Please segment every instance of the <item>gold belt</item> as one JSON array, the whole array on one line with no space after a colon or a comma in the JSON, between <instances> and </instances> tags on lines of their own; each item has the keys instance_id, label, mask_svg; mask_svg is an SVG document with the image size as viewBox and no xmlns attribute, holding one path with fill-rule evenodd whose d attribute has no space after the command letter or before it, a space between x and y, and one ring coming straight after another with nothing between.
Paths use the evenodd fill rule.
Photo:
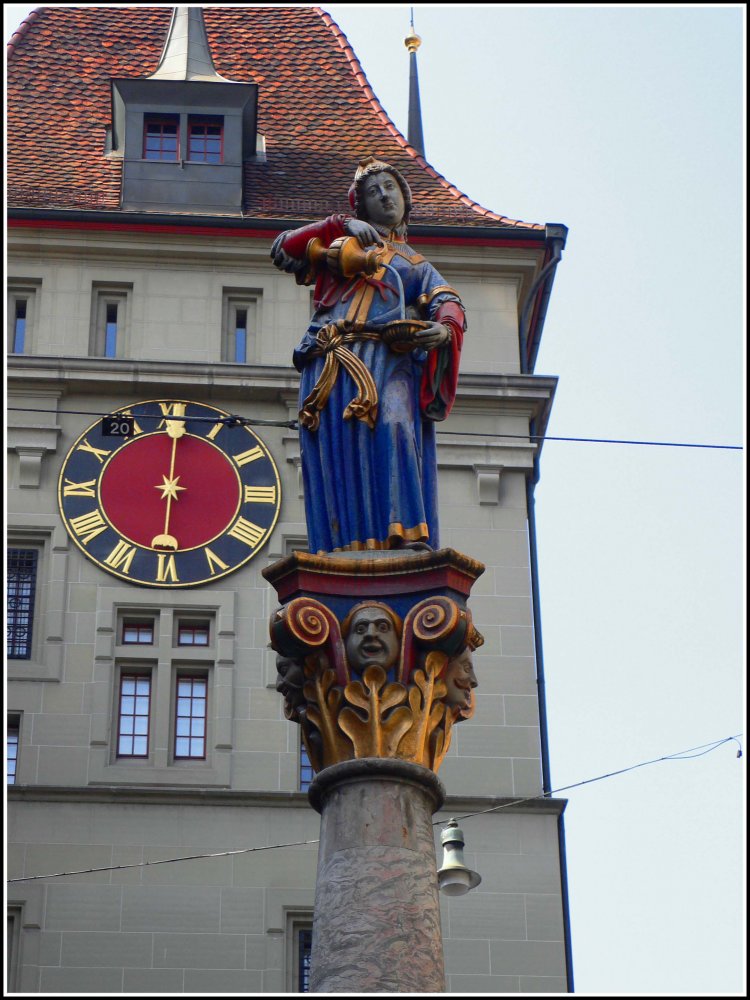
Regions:
<instances>
[{"instance_id":1,"label":"gold belt","mask_svg":"<svg viewBox=\"0 0 750 1000\"><path fill-rule=\"evenodd\" d=\"M344 410L343 419L348 420L353 417L365 423L370 429L374 428L378 410L378 397L376 385L367 367L346 345L354 342L368 340L381 341L380 334L363 329L361 325L345 320L339 320L321 328L316 334L317 348L310 352L310 357L324 356L325 360L323 369L311 393L306 397L299 412L299 423L312 432L318 429L320 420L319 413L325 406L336 381L341 365L350 374L357 389L357 393Z\"/></svg>"}]
</instances>

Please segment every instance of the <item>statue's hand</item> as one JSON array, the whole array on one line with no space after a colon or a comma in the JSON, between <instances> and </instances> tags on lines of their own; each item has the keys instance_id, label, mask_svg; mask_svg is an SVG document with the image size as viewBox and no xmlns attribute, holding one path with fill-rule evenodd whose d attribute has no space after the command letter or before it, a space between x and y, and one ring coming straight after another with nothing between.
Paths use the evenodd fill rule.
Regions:
<instances>
[{"instance_id":1,"label":"statue's hand","mask_svg":"<svg viewBox=\"0 0 750 1000\"><path fill-rule=\"evenodd\" d=\"M448 327L439 323L433 322L424 330L415 334L415 346L423 349L427 351L434 349L450 342L451 338L451 333Z\"/></svg>"},{"instance_id":2,"label":"statue's hand","mask_svg":"<svg viewBox=\"0 0 750 1000\"><path fill-rule=\"evenodd\" d=\"M295 273L308 265L304 262L290 256L283 248L283 238L286 234L282 232L274 241L272 245L270 254L276 267L288 273Z\"/></svg>"},{"instance_id":3,"label":"statue's hand","mask_svg":"<svg viewBox=\"0 0 750 1000\"><path fill-rule=\"evenodd\" d=\"M363 249L376 243L379 247L384 245L382 237L373 226L363 220L351 218L347 220L344 227L346 232L351 236L355 237Z\"/></svg>"}]
</instances>

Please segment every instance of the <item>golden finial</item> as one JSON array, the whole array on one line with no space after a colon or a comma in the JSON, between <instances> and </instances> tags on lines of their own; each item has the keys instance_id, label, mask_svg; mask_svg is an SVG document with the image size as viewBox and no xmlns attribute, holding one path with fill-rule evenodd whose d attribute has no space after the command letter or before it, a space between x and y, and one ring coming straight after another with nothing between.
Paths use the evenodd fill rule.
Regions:
<instances>
[{"instance_id":1,"label":"golden finial","mask_svg":"<svg viewBox=\"0 0 750 1000\"><path fill-rule=\"evenodd\" d=\"M419 35L417 35L414 29L414 25L413 8L411 8L411 20L410 31L404 41L404 43L410 53L415 53L421 44L421 39Z\"/></svg>"},{"instance_id":2,"label":"golden finial","mask_svg":"<svg viewBox=\"0 0 750 1000\"><path fill-rule=\"evenodd\" d=\"M421 38L412 30L407 36L404 41L404 43L410 53L416 52L421 44Z\"/></svg>"}]
</instances>

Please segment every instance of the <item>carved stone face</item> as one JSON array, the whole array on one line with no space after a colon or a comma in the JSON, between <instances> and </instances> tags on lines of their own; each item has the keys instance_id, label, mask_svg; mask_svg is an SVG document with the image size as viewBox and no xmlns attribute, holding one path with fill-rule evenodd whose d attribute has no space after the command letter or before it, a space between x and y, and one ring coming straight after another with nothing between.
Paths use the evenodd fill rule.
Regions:
<instances>
[{"instance_id":1,"label":"carved stone face","mask_svg":"<svg viewBox=\"0 0 750 1000\"><path fill-rule=\"evenodd\" d=\"M460 654L449 661L444 678L448 690L445 699L446 704L457 707L462 710L471 709L472 699L472 690L478 686L476 676L473 668L472 653L467 646Z\"/></svg>"},{"instance_id":2,"label":"carved stone face","mask_svg":"<svg viewBox=\"0 0 750 1000\"><path fill-rule=\"evenodd\" d=\"M362 196L366 217L370 222L391 228L398 226L402 222L405 211L405 200L399 184L390 173L383 171L373 174L366 178L362 186Z\"/></svg>"},{"instance_id":3,"label":"carved stone face","mask_svg":"<svg viewBox=\"0 0 750 1000\"><path fill-rule=\"evenodd\" d=\"M291 658L278 655L276 659L277 673L276 688L287 700L291 707L296 708L304 701L303 688L305 681L304 671L300 662Z\"/></svg>"},{"instance_id":4,"label":"carved stone face","mask_svg":"<svg viewBox=\"0 0 750 1000\"><path fill-rule=\"evenodd\" d=\"M396 663L399 653L399 641L394 622L381 607L366 607L359 610L353 617L345 643L347 658L351 669L361 674L368 665L378 665L386 671Z\"/></svg>"}]
</instances>

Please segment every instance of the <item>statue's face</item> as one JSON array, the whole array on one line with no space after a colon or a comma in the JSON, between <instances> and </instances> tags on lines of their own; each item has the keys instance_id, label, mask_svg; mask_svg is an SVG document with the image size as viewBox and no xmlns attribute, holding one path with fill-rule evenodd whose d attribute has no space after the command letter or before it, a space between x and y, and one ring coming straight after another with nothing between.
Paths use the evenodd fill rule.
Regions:
<instances>
[{"instance_id":1,"label":"statue's face","mask_svg":"<svg viewBox=\"0 0 750 1000\"><path fill-rule=\"evenodd\" d=\"M399 184L391 174L383 171L373 174L365 179L361 189L366 216L370 222L393 228L397 226L402 222L405 211L405 200Z\"/></svg>"},{"instance_id":2,"label":"statue's face","mask_svg":"<svg viewBox=\"0 0 750 1000\"><path fill-rule=\"evenodd\" d=\"M387 670L395 664L399 651L399 642L394 623L388 614L378 607L366 607L356 613L351 623L345 645L347 656L351 669L360 673L368 666L375 664Z\"/></svg>"},{"instance_id":3,"label":"statue's face","mask_svg":"<svg viewBox=\"0 0 750 1000\"><path fill-rule=\"evenodd\" d=\"M449 662L444 679L448 689L445 701L448 705L455 706L463 710L471 708L472 690L477 687L477 681L473 666L471 651L467 646L459 656L455 657Z\"/></svg>"}]
</instances>

